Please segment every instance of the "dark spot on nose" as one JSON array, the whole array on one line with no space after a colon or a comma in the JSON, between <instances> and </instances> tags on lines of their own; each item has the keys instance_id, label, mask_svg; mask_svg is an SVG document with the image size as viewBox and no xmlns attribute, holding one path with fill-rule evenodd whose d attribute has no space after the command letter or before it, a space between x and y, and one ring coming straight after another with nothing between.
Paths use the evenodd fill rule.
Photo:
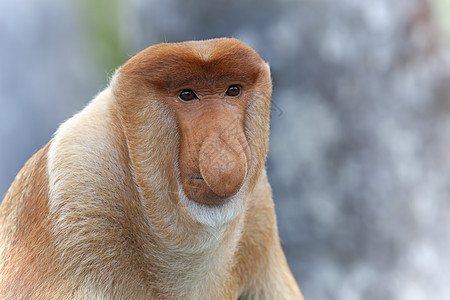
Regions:
<instances>
[{"instance_id":1,"label":"dark spot on nose","mask_svg":"<svg viewBox=\"0 0 450 300\"><path fill-rule=\"evenodd\" d=\"M204 181L204 179L200 176L193 176L190 178L194 181Z\"/></svg>"}]
</instances>

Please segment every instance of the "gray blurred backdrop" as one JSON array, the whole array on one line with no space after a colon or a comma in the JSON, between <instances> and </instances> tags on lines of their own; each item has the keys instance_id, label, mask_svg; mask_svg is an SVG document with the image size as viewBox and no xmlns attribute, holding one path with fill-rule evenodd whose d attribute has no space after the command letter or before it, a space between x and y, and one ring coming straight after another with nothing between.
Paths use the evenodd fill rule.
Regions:
<instances>
[{"instance_id":1,"label":"gray blurred backdrop","mask_svg":"<svg viewBox=\"0 0 450 300\"><path fill-rule=\"evenodd\" d=\"M223 1L199 0L77 0L0 0L0 200L26 160L49 140L60 123L82 108L98 92L104 88L111 73L128 58L150 44L227 36L239 38L257 50L271 65L274 87L269 159L267 166L275 200L281 238L289 263L306 299L400 299L450 299L450 73L448 51L450 0L238 0Z\"/></svg>"}]
</instances>

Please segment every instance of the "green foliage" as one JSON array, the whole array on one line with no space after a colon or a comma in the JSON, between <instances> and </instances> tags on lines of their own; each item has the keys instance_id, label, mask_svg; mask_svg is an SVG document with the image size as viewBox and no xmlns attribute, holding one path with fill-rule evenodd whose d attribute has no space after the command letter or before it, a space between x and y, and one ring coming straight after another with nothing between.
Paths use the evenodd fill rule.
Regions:
<instances>
[{"instance_id":1,"label":"green foliage","mask_svg":"<svg viewBox=\"0 0 450 300\"><path fill-rule=\"evenodd\" d=\"M81 16L84 22L86 33L89 39L89 49L95 61L100 63L99 67L112 71L123 63L127 58L125 51L124 46L121 42L120 33L120 26L121 18L125 17L121 12L120 8L121 0L82 0L78 2L81 9Z\"/></svg>"},{"instance_id":2,"label":"green foliage","mask_svg":"<svg viewBox=\"0 0 450 300\"><path fill-rule=\"evenodd\" d=\"M439 19L441 25L444 31L447 43L448 44L450 45L450 0L436 0L436 5L437 15Z\"/></svg>"}]
</instances>

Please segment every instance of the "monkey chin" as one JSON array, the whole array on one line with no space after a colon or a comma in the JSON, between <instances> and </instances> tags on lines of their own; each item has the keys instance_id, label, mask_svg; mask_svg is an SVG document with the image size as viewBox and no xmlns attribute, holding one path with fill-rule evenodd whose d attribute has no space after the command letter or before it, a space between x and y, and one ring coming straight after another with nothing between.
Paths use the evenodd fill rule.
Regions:
<instances>
[{"instance_id":1,"label":"monkey chin","mask_svg":"<svg viewBox=\"0 0 450 300\"><path fill-rule=\"evenodd\" d=\"M242 212L246 187L246 182L235 193L224 196L220 196L214 193L208 186L203 179L197 176L195 176L189 180L185 181L184 184L179 185L179 196L183 205L190 214L193 219L206 226L212 228L220 228L234 219Z\"/></svg>"}]
</instances>

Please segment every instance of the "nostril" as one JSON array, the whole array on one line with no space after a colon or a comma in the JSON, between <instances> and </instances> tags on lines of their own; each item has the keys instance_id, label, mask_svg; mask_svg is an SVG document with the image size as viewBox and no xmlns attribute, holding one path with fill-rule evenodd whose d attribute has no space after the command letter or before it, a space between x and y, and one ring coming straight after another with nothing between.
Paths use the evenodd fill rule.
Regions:
<instances>
[{"instance_id":1,"label":"nostril","mask_svg":"<svg viewBox=\"0 0 450 300\"><path fill-rule=\"evenodd\" d=\"M190 178L194 181L204 181L204 179L200 176L193 176Z\"/></svg>"}]
</instances>

